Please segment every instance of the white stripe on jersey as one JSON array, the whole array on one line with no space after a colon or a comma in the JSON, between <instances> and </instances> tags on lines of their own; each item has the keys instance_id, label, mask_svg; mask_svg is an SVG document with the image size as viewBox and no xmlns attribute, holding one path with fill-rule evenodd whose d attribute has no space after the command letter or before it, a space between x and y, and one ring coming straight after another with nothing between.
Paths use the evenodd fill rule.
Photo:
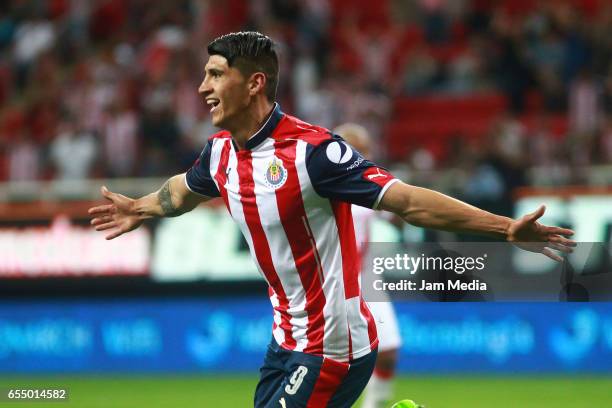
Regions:
<instances>
[{"instance_id":1,"label":"white stripe on jersey","mask_svg":"<svg viewBox=\"0 0 612 408\"><path fill-rule=\"evenodd\" d=\"M275 309L280 305L277 294L273 292L270 298L271 303L274 309L273 317L274 323L273 335L278 344L282 344L285 340L285 334L283 329L281 326L281 314Z\"/></svg>"},{"instance_id":2,"label":"white stripe on jersey","mask_svg":"<svg viewBox=\"0 0 612 408\"><path fill-rule=\"evenodd\" d=\"M232 142L228 139L217 138L212 141L210 162L210 166L209 166L211 177L217 187L220 192L220 186L219 186L215 177L217 173L219 166L221 157L221 153L223 149L223 144ZM233 149L229 149L232 153Z\"/></svg>"},{"instance_id":3,"label":"white stripe on jersey","mask_svg":"<svg viewBox=\"0 0 612 408\"><path fill-rule=\"evenodd\" d=\"M363 207L352 205L351 208L354 221L355 236L359 252L361 252L362 246L367 240L367 236L369 229L369 218L375 215L374 210ZM359 298L348 299L349 305L348 310L349 318L349 322L351 333L355 331L359 332L363 330L367 333L368 327L368 322L361 312ZM369 347L369 339L359 336L353 342L353 348L356 350L361 350ZM361 276L359 276L359 282L361 287ZM364 339L368 341L363 342Z\"/></svg>"}]
</instances>

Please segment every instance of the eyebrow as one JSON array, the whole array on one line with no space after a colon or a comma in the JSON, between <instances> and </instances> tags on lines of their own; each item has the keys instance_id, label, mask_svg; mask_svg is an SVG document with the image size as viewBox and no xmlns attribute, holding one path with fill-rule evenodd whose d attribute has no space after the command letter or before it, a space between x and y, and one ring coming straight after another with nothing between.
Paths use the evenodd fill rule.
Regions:
<instances>
[{"instance_id":1,"label":"eyebrow","mask_svg":"<svg viewBox=\"0 0 612 408\"><path fill-rule=\"evenodd\" d=\"M205 67L205 73L211 73L220 74L224 72L222 69L215 67Z\"/></svg>"}]
</instances>

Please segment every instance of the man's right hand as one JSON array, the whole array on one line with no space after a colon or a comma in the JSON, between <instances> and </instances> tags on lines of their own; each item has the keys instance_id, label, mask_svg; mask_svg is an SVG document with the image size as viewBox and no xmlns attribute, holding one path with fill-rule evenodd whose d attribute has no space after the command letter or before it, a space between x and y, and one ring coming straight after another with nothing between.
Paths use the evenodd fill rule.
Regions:
<instances>
[{"instance_id":1,"label":"man's right hand","mask_svg":"<svg viewBox=\"0 0 612 408\"><path fill-rule=\"evenodd\" d=\"M134 210L134 204L135 200L120 194L109 191L105 186L101 186L101 194L111 203L109 204L93 207L88 210L88 213L94 217L91 221L91 225L95 226L95 230L99 231L112 230L105 238L110 240L139 227L143 222L144 217Z\"/></svg>"}]
</instances>

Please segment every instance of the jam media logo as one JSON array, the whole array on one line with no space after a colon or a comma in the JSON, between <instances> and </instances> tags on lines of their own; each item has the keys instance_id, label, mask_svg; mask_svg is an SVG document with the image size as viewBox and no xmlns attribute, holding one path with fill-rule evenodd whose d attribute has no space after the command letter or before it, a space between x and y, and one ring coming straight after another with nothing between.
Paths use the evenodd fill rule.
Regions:
<instances>
[{"instance_id":1,"label":"jam media logo","mask_svg":"<svg viewBox=\"0 0 612 408\"><path fill-rule=\"evenodd\" d=\"M265 182L268 187L275 189L277 189L283 186L287 179L287 170L283 166L283 162L275 156L268 166L265 176Z\"/></svg>"}]
</instances>

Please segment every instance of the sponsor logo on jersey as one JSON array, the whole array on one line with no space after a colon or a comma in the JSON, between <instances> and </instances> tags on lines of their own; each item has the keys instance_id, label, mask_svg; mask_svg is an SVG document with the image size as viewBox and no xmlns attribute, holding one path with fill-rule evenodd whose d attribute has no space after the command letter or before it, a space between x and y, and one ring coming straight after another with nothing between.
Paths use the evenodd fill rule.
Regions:
<instances>
[{"instance_id":1,"label":"sponsor logo on jersey","mask_svg":"<svg viewBox=\"0 0 612 408\"><path fill-rule=\"evenodd\" d=\"M268 187L275 189L277 189L283 186L287 179L287 170L283 166L283 162L275 156L268 166L265 176L265 182Z\"/></svg>"},{"instance_id":2,"label":"sponsor logo on jersey","mask_svg":"<svg viewBox=\"0 0 612 408\"><path fill-rule=\"evenodd\" d=\"M373 182L383 187L389 180L393 178L391 174L385 170L378 167L370 167L363 172L362 176L365 180Z\"/></svg>"},{"instance_id":3,"label":"sponsor logo on jersey","mask_svg":"<svg viewBox=\"0 0 612 408\"><path fill-rule=\"evenodd\" d=\"M326 150L327 159L336 164L342 164L347 163L351 159L353 155L353 151L351 147L347 144L343 142L338 142L334 141L334 142L328 144Z\"/></svg>"},{"instance_id":4,"label":"sponsor logo on jersey","mask_svg":"<svg viewBox=\"0 0 612 408\"><path fill-rule=\"evenodd\" d=\"M352 170L356 168L365 160L364 158L360 156L357 160L356 160L349 166L345 169L348 171Z\"/></svg>"}]
</instances>

